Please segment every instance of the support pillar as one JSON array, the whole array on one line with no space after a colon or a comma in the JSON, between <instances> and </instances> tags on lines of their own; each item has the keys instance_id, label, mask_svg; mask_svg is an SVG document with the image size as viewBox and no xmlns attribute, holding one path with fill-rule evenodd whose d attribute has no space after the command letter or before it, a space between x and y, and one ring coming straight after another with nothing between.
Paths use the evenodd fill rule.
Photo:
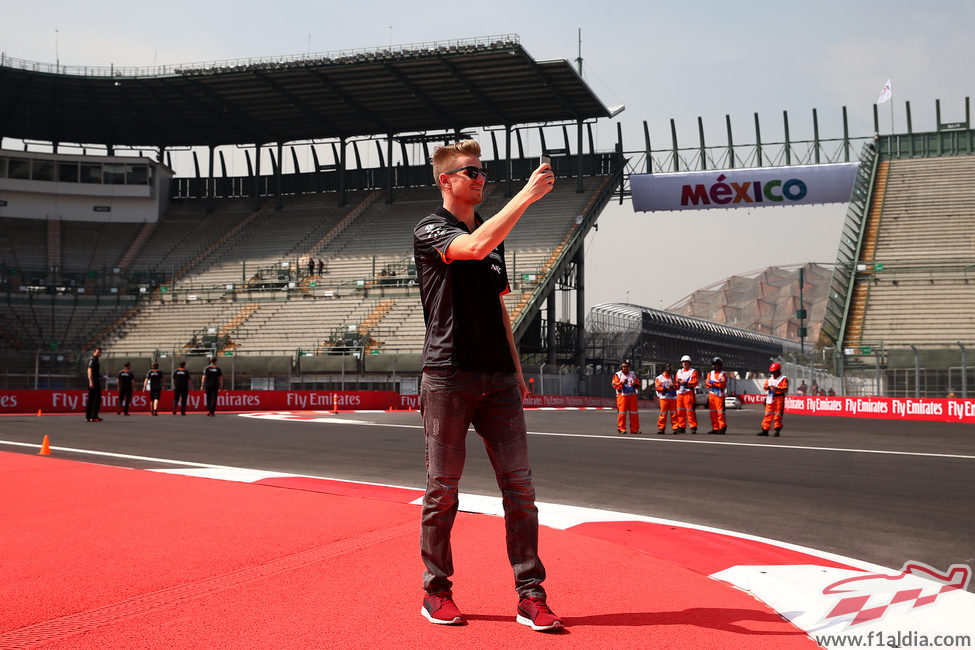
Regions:
<instances>
[{"instance_id":1,"label":"support pillar","mask_svg":"<svg viewBox=\"0 0 975 650\"><path fill-rule=\"evenodd\" d=\"M643 120L643 127L645 143L645 168L644 173L652 173L652 151L650 138L647 121Z\"/></svg>"},{"instance_id":2,"label":"support pillar","mask_svg":"<svg viewBox=\"0 0 975 650\"><path fill-rule=\"evenodd\" d=\"M276 194L275 207L276 210L281 210L283 206L282 183L283 159L283 144L279 141L277 144L277 163L275 169L275 196Z\"/></svg>"},{"instance_id":3,"label":"support pillar","mask_svg":"<svg viewBox=\"0 0 975 650\"><path fill-rule=\"evenodd\" d=\"M546 363L554 365L557 364L557 338L556 315L556 292L554 289L548 296L546 304L547 332L547 350Z\"/></svg>"},{"instance_id":4,"label":"support pillar","mask_svg":"<svg viewBox=\"0 0 975 650\"><path fill-rule=\"evenodd\" d=\"M672 141L672 148L673 170L675 172L680 172L679 161L679 154L677 136L675 121L671 117L670 122Z\"/></svg>"},{"instance_id":5,"label":"support pillar","mask_svg":"<svg viewBox=\"0 0 975 650\"><path fill-rule=\"evenodd\" d=\"M255 151L255 162L254 189L253 193L254 201L254 209L257 209L261 204L260 181L261 173L260 175L261 167L261 145L257 143Z\"/></svg>"},{"instance_id":6,"label":"support pillar","mask_svg":"<svg viewBox=\"0 0 975 650\"><path fill-rule=\"evenodd\" d=\"M585 273L585 259L584 246L580 246L575 256L574 261L576 268L576 364L579 370L580 388L581 393L588 394L588 387L586 378L586 343L585 320L585 283L584 279Z\"/></svg>"},{"instance_id":7,"label":"support pillar","mask_svg":"<svg viewBox=\"0 0 975 650\"><path fill-rule=\"evenodd\" d=\"M844 162L850 162L850 149L849 132L847 110L846 106L842 106L842 113L843 135L843 140Z\"/></svg>"},{"instance_id":8,"label":"support pillar","mask_svg":"<svg viewBox=\"0 0 975 650\"><path fill-rule=\"evenodd\" d=\"M706 147L704 134L703 121L699 115L697 120L699 135L699 164L702 171L707 169Z\"/></svg>"},{"instance_id":9,"label":"support pillar","mask_svg":"<svg viewBox=\"0 0 975 650\"><path fill-rule=\"evenodd\" d=\"M792 164L791 157L791 146L789 130L789 124L787 111L783 110L784 133L785 141L785 164L788 166Z\"/></svg>"},{"instance_id":10,"label":"support pillar","mask_svg":"<svg viewBox=\"0 0 975 650\"><path fill-rule=\"evenodd\" d=\"M505 146L506 146L504 171L506 184L505 189L505 197L509 198L513 196L512 187L512 170L511 147L511 129L510 125L505 125Z\"/></svg>"},{"instance_id":11,"label":"support pillar","mask_svg":"<svg viewBox=\"0 0 975 650\"><path fill-rule=\"evenodd\" d=\"M339 186L338 190L339 196L339 206L346 206L346 150L347 144L344 136L340 138L339 155L338 167L339 179Z\"/></svg>"},{"instance_id":12,"label":"support pillar","mask_svg":"<svg viewBox=\"0 0 975 650\"><path fill-rule=\"evenodd\" d=\"M577 185L576 192L580 194L584 192L583 177L583 123L581 119L577 123Z\"/></svg>"},{"instance_id":13,"label":"support pillar","mask_svg":"<svg viewBox=\"0 0 975 650\"><path fill-rule=\"evenodd\" d=\"M966 348L960 341L956 343L961 348L961 389L962 393L961 395L962 399L968 399L967 376L967 369Z\"/></svg>"},{"instance_id":14,"label":"support pillar","mask_svg":"<svg viewBox=\"0 0 975 650\"><path fill-rule=\"evenodd\" d=\"M215 180L214 175L214 155L215 147L211 144L208 148L208 173L206 193L207 193L207 205L206 212L210 215L214 210Z\"/></svg>"},{"instance_id":15,"label":"support pillar","mask_svg":"<svg viewBox=\"0 0 975 650\"><path fill-rule=\"evenodd\" d=\"M911 344L910 347L914 352L915 366L915 398L920 399L921 395L920 380L919 353L915 345Z\"/></svg>"},{"instance_id":16,"label":"support pillar","mask_svg":"<svg viewBox=\"0 0 975 650\"><path fill-rule=\"evenodd\" d=\"M763 167L763 158L761 137L759 117L757 111L754 115L754 119L756 139L756 151L757 167Z\"/></svg>"},{"instance_id":17,"label":"support pillar","mask_svg":"<svg viewBox=\"0 0 975 650\"><path fill-rule=\"evenodd\" d=\"M817 109L812 108L814 143L814 159L816 164L821 163L821 155L820 148L821 150L819 131Z\"/></svg>"},{"instance_id":18,"label":"support pillar","mask_svg":"<svg viewBox=\"0 0 975 650\"><path fill-rule=\"evenodd\" d=\"M385 177L386 193L386 204L390 206L393 202L393 166L392 162L393 140L392 134L387 134L387 144Z\"/></svg>"},{"instance_id":19,"label":"support pillar","mask_svg":"<svg viewBox=\"0 0 975 650\"><path fill-rule=\"evenodd\" d=\"M733 169L735 168L735 161L732 128L729 114L726 114L726 126L728 142L728 168Z\"/></svg>"}]
</instances>

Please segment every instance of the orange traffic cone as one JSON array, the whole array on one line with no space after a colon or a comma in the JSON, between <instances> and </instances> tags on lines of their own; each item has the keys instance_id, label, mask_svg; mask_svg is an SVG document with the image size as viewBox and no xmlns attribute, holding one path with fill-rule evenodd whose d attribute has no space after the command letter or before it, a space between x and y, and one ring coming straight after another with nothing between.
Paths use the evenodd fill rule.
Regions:
<instances>
[{"instance_id":1,"label":"orange traffic cone","mask_svg":"<svg viewBox=\"0 0 975 650\"><path fill-rule=\"evenodd\" d=\"M38 409L37 416L40 417L42 416L42 409Z\"/></svg>"},{"instance_id":2,"label":"orange traffic cone","mask_svg":"<svg viewBox=\"0 0 975 650\"><path fill-rule=\"evenodd\" d=\"M337 395L333 393L333 408L332 413L337 415L338 411L338 402Z\"/></svg>"},{"instance_id":3,"label":"orange traffic cone","mask_svg":"<svg viewBox=\"0 0 975 650\"><path fill-rule=\"evenodd\" d=\"M49 442L49 436L45 434L42 443L41 449L38 453L38 455L51 455L50 447Z\"/></svg>"}]
</instances>

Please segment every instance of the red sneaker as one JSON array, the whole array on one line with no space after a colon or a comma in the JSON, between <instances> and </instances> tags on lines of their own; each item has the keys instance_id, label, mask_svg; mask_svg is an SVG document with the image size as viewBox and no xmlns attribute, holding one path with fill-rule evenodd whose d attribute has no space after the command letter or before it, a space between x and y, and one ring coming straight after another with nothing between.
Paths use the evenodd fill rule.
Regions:
<instances>
[{"instance_id":1,"label":"red sneaker","mask_svg":"<svg viewBox=\"0 0 975 650\"><path fill-rule=\"evenodd\" d=\"M551 610L544 599L529 597L525 597L520 600L517 608L518 614L516 619L518 623L528 626L537 631L541 631L557 629L563 626L561 620Z\"/></svg>"},{"instance_id":2,"label":"red sneaker","mask_svg":"<svg viewBox=\"0 0 975 650\"><path fill-rule=\"evenodd\" d=\"M436 624L451 625L461 624L463 622L462 615L452 599L452 594L449 592L440 592L435 594L428 594L424 596L421 613L429 621Z\"/></svg>"}]
</instances>

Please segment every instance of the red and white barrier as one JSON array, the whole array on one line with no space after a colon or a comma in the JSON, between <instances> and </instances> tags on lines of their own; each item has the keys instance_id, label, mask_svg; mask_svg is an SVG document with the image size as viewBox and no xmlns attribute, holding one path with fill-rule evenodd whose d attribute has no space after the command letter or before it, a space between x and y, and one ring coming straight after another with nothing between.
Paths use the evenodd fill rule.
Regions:
<instances>
[{"instance_id":1,"label":"red and white barrier","mask_svg":"<svg viewBox=\"0 0 975 650\"><path fill-rule=\"evenodd\" d=\"M400 410L419 409L419 395L401 395L393 391L227 391L218 394L218 410L231 411L300 411ZM86 390L21 390L17 391L0 391L0 414L67 413L79 413L85 410L88 394ZM615 400L608 398L549 395L529 395L524 405L529 408L615 408ZM149 412L149 392L134 391L129 412ZM186 411L201 412L205 410L205 397L203 391L190 391ZM106 413L118 410L118 391L102 391L101 411ZM159 408L161 412L171 411L173 403L173 391L162 391Z\"/></svg>"},{"instance_id":2,"label":"red and white barrier","mask_svg":"<svg viewBox=\"0 0 975 650\"><path fill-rule=\"evenodd\" d=\"M866 397L786 396L786 413L889 419L975 423L975 399L896 398ZM233 411L286 411L419 410L419 395L401 395L393 391L221 391L218 397L218 410ZM87 395L85 390L23 390L19 391L0 391L0 414L32 413L79 413L85 410ZM524 403L527 408L577 409L615 409L613 398L551 395L529 395ZM147 412L149 408L149 393L137 390L132 397L131 412ZM205 411L205 400L203 391L190 391L187 410L197 412ZM105 412L117 411L118 397L117 391L103 391L101 409ZM173 391L163 391L159 410L165 412L172 409ZM765 395L746 394L739 396L746 405L764 403ZM654 402L641 401L640 409L656 409Z\"/></svg>"},{"instance_id":3,"label":"red and white barrier","mask_svg":"<svg viewBox=\"0 0 975 650\"><path fill-rule=\"evenodd\" d=\"M975 399L931 398L845 397L841 396L786 396L785 409L787 413L900 420L910 420L975 423ZM764 403L765 395L740 395L743 403Z\"/></svg>"}]
</instances>

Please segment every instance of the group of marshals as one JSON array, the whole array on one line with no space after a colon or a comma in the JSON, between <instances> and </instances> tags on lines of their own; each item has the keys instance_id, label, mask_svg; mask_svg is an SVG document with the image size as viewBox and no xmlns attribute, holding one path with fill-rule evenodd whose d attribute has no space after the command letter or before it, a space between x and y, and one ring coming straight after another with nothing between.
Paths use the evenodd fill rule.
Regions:
<instances>
[{"instance_id":1,"label":"group of marshals","mask_svg":"<svg viewBox=\"0 0 975 650\"><path fill-rule=\"evenodd\" d=\"M101 402L101 377L99 363L101 348L96 348L88 364L86 373L89 389L86 405L86 421L93 422L103 421L97 416ZM209 364L202 373L200 388L205 394L205 402L208 416L215 416L218 394L223 387L222 371L217 365L217 358L211 358ZM186 361L181 361L172 376L173 401L172 414L185 416L191 382L191 374L186 368ZM127 362L117 376L118 384L118 395L117 414L128 416L131 404L135 381L135 375L131 370L131 364ZM159 368L159 364L154 362L144 380L142 389L149 392L150 414L157 417L162 390L165 390L165 376Z\"/></svg>"},{"instance_id":2,"label":"group of marshals","mask_svg":"<svg viewBox=\"0 0 975 650\"><path fill-rule=\"evenodd\" d=\"M681 359L681 368L675 372L669 365L655 378L654 387L659 404L657 434L665 434L668 418L674 435L687 432L696 434L698 426L695 408L696 389L700 384L700 376L697 370L691 367L691 356L685 355ZM619 371L612 377L612 387L616 390L618 415L617 434L627 434L626 422L628 417L631 434L640 434L637 400L640 381L628 360L624 360ZM711 360L712 368L703 381L707 393L711 427L709 434L726 434L725 400L728 387L728 375L723 369L723 360L716 356ZM788 388L788 380L781 372L780 363L773 363L769 369L772 376L766 380L764 388L767 394L761 436L767 436L774 425L774 436L780 435L785 398Z\"/></svg>"}]
</instances>

